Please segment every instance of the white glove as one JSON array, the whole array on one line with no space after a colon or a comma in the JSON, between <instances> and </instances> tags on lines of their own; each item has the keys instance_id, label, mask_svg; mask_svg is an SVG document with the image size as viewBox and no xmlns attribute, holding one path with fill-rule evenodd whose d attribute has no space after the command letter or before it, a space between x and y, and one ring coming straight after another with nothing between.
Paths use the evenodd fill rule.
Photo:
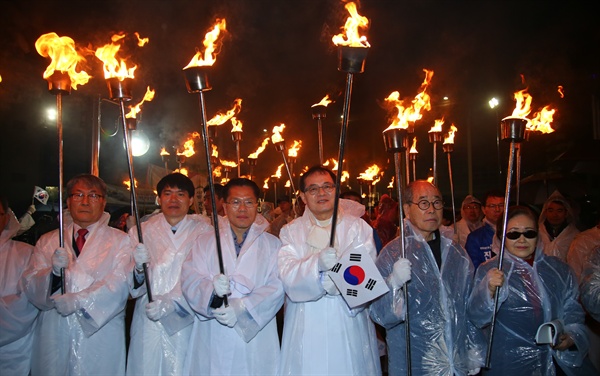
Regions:
<instances>
[{"instance_id":1,"label":"white glove","mask_svg":"<svg viewBox=\"0 0 600 376\"><path fill-rule=\"evenodd\" d=\"M231 294L230 287L230 282L228 277L223 274L217 274L213 279L213 285L215 293L218 297L223 297L227 295Z\"/></svg>"},{"instance_id":2,"label":"white glove","mask_svg":"<svg viewBox=\"0 0 600 376\"><path fill-rule=\"evenodd\" d=\"M408 259L404 258L399 258L394 264L392 273L389 275L388 280L390 284L393 288L398 288L402 286L411 279L411 263Z\"/></svg>"},{"instance_id":3,"label":"white glove","mask_svg":"<svg viewBox=\"0 0 600 376\"><path fill-rule=\"evenodd\" d=\"M323 272L331 269L335 265L337 261L337 257L336 250L331 247L327 247L322 250L319 254L318 265L319 271Z\"/></svg>"},{"instance_id":4,"label":"white glove","mask_svg":"<svg viewBox=\"0 0 600 376\"><path fill-rule=\"evenodd\" d=\"M80 309L80 303L78 299L77 294L73 293L65 293L67 294L57 295L52 297L56 309L58 313L59 313L63 316L68 316Z\"/></svg>"},{"instance_id":5,"label":"white glove","mask_svg":"<svg viewBox=\"0 0 600 376\"><path fill-rule=\"evenodd\" d=\"M36 209L35 205L31 204L27 210L27 212L29 215L33 215L36 211Z\"/></svg>"},{"instance_id":6,"label":"white glove","mask_svg":"<svg viewBox=\"0 0 600 376\"><path fill-rule=\"evenodd\" d=\"M61 269L69 267L69 260L67 251L64 248L60 247L55 250L52 256L52 270L53 274L57 276L61 276Z\"/></svg>"},{"instance_id":7,"label":"white glove","mask_svg":"<svg viewBox=\"0 0 600 376\"><path fill-rule=\"evenodd\" d=\"M175 311L175 306L171 300L162 296L154 296L152 302L147 303L145 308L147 317L152 321L156 321L163 317L168 315Z\"/></svg>"},{"instance_id":8,"label":"white glove","mask_svg":"<svg viewBox=\"0 0 600 376\"><path fill-rule=\"evenodd\" d=\"M135 268L138 270L143 270L143 265L144 263L148 263L150 260L149 254L147 249L145 245L141 243L136 246L136 247L133 253L133 255L135 263Z\"/></svg>"},{"instance_id":9,"label":"white glove","mask_svg":"<svg viewBox=\"0 0 600 376\"><path fill-rule=\"evenodd\" d=\"M237 322L237 317L234 310L232 306L226 306L228 307L223 307L212 310L214 316L218 322L229 327L234 327Z\"/></svg>"},{"instance_id":10,"label":"white glove","mask_svg":"<svg viewBox=\"0 0 600 376\"><path fill-rule=\"evenodd\" d=\"M340 292L333 281L328 274L324 274L322 278L321 283L324 289L328 295L340 295Z\"/></svg>"}]
</instances>

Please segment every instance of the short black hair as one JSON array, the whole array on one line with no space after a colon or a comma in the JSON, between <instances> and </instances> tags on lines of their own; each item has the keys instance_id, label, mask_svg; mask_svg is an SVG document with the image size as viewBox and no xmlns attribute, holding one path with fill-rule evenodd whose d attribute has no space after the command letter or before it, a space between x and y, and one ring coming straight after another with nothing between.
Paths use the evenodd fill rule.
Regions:
<instances>
[{"instance_id":1,"label":"short black hair","mask_svg":"<svg viewBox=\"0 0 600 376\"><path fill-rule=\"evenodd\" d=\"M194 197L195 188L192 181L186 175L179 173L172 173L167 175L160 180L157 185L157 193L159 197L166 187L177 188L182 190L188 192L189 197Z\"/></svg>"},{"instance_id":2,"label":"short black hair","mask_svg":"<svg viewBox=\"0 0 600 376\"><path fill-rule=\"evenodd\" d=\"M315 165L302 174L301 178L300 176L299 187L300 191L304 192L306 188L305 182L307 178L311 175L316 174L329 174L329 175L332 179L335 185L337 179L335 174L329 169L320 165Z\"/></svg>"},{"instance_id":3,"label":"short black hair","mask_svg":"<svg viewBox=\"0 0 600 376\"><path fill-rule=\"evenodd\" d=\"M355 197L359 199L359 202L362 202L362 198L359 192L353 191L349 190L351 191L346 191L341 193L339 197L342 199L346 199L349 197Z\"/></svg>"},{"instance_id":4,"label":"short black hair","mask_svg":"<svg viewBox=\"0 0 600 376\"><path fill-rule=\"evenodd\" d=\"M521 205L510 206L506 215L506 221L507 223L513 218L519 215L524 215L530 218L534 223L535 231L538 231L538 217L529 207ZM503 235L502 233L504 225L504 218L503 216L497 221L496 228L496 237L501 240ZM492 197L497 197L496 195Z\"/></svg>"},{"instance_id":5,"label":"short black hair","mask_svg":"<svg viewBox=\"0 0 600 376\"><path fill-rule=\"evenodd\" d=\"M217 184L214 184L215 195L216 195L218 199L220 199L224 198L224 186L220 184L216 183ZM203 189L204 194L205 193L210 191L210 185L206 185Z\"/></svg>"},{"instance_id":6,"label":"short black hair","mask_svg":"<svg viewBox=\"0 0 600 376\"><path fill-rule=\"evenodd\" d=\"M497 189L493 189L486 192L483 197L482 203L483 205L481 206L486 206L487 200L488 198L493 197L505 198L505 192Z\"/></svg>"},{"instance_id":7,"label":"short black hair","mask_svg":"<svg viewBox=\"0 0 600 376\"><path fill-rule=\"evenodd\" d=\"M236 187L250 187L254 194L257 200L260 196L260 189L257 184L253 181L246 178L233 178L224 186L222 199L227 200L231 188Z\"/></svg>"},{"instance_id":8,"label":"short black hair","mask_svg":"<svg viewBox=\"0 0 600 376\"><path fill-rule=\"evenodd\" d=\"M94 175L88 174L79 174L69 180L66 185L66 190L68 195L73 194L72 190L77 183L82 183L90 188L94 188L99 190L102 196L106 197L107 193L107 187L104 181L100 178Z\"/></svg>"}]
</instances>

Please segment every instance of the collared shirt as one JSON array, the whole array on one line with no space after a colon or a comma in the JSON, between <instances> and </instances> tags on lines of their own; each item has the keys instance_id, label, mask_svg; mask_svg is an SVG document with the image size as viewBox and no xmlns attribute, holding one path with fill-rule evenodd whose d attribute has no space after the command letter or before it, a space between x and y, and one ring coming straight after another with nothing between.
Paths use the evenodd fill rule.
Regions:
<instances>
[{"instance_id":1,"label":"collared shirt","mask_svg":"<svg viewBox=\"0 0 600 376\"><path fill-rule=\"evenodd\" d=\"M238 256L249 232L250 228L243 233L241 241L238 244L238 241L237 236L233 230L233 228L231 228L232 234L234 239L234 243L236 254Z\"/></svg>"}]
</instances>

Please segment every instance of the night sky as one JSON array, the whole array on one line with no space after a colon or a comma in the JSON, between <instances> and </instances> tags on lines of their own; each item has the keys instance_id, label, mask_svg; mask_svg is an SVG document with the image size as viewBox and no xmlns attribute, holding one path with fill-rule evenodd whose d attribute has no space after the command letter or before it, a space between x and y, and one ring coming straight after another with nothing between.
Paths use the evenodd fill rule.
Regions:
<instances>
[{"instance_id":1,"label":"night sky","mask_svg":"<svg viewBox=\"0 0 600 376\"><path fill-rule=\"evenodd\" d=\"M134 161L136 174L143 183L149 163L164 167L159 154L161 147L180 146L192 131L200 132L200 115L197 95L187 94L182 72L216 18L226 18L228 31L209 77L213 89L205 93L207 117L229 109L236 98L244 100L238 117L243 123L242 158L253 152L276 124L286 124L283 136L289 146L294 139L303 141L295 171L318 163L317 126L309 108L328 93L334 100L323 123L326 158L337 158L346 74L337 70L337 49L330 41L348 17L342 1L330 0L127 1L1 1L0 6L0 122L3 132L0 141L0 172L4 190L19 211L28 205L34 185L45 187L58 184L58 151L56 123L46 119L46 109L57 106L55 97L49 94L42 74L50 61L36 53L34 43L41 34L52 32L73 38L78 46L94 49L108 43L113 33L127 33L123 54L138 66L133 86L134 104L141 100L147 85L156 90L154 101L143 104L139 126L151 139L150 152ZM374 163L386 170L378 189L383 194L394 172L393 157L385 151L381 135L393 114L383 107L383 99L397 89L403 98L413 99L424 77L423 68L435 71L429 91L433 109L415 124L418 143L417 178L425 178L434 158L427 134L435 119L445 118L444 132L453 122L458 129L452 161L456 199L459 203L468 191L467 133L471 136L474 193L478 195L491 188L504 189L505 178L499 174L496 133L500 119L512 113L514 92L528 87L534 112L547 104L557 109L553 126L557 131L549 135L533 134L523 146L522 177L546 171L571 171L573 166L554 161L564 152L588 159L598 158L598 141L593 139L593 100L598 97L600 30L591 4L533 1L397 1L374 0L360 2L358 12L371 20L367 36L370 46L364 73L354 75L354 81L344 168L351 173L350 187L359 190L355 178ZM94 78L63 98L65 179L90 170L92 129L95 102L108 95L100 61L90 54L84 68ZM128 176L122 133L113 134L119 128L117 107L103 100L100 175L107 183L118 184ZM259 157L255 172L259 185L284 161L271 144ZM235 160L235 145L230 136L231 122L220 127L216 142L221 158ZM193 174L205 170L203 142L198 139L195 154L185 165ZM438 153L438 174L443 194L450 195L446 154ZM509 143L500 142L500 166L506 171ZM136 47L134 31L151 40L144 48ZM499 98L500 106L491 111L487 102L493 97ZM597 165L584 181L598 181ZM558 93L559 84L564 88L564 99ZM242 174L249 173L248 165L242 165Z\"/></svg>"}]
</instances>

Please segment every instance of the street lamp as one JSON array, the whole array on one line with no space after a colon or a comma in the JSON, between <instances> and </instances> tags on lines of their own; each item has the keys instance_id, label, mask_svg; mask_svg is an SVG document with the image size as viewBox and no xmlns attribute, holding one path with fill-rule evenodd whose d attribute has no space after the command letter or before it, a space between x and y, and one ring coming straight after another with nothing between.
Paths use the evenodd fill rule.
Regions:
<instances>
[{"instance_id":1,"label":"street lamp","mask_svg":"<svg viewBox=\"0 0 600 376\"><path fill-rule=\"evenodd\" d=\"M150 147L150 142L148 137L143 131L139 130L133 130L132 133L131 145L132 149L132 156L137 157L142 156L147 153Z\"/></svg>"}]
</instances>

